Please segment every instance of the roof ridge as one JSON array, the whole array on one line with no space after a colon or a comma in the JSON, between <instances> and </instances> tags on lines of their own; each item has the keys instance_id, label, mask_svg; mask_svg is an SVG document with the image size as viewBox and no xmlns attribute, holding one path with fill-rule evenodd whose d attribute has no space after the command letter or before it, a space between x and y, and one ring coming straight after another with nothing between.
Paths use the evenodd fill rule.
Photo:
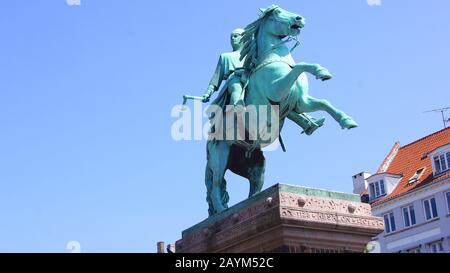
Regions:
<instances>
[{"instance_id":1,"label":"roof ridge","mask_svg":"<svg viewBox=\"0 0 450 273\"><path fill-rule=\"evenodd\" d=\"M380 165L375 174L385 172L388 168L391 162L396 155L399 149L401 148L400 143L399 141L396 141Z\"/></svg>"},{"instance_id":2,"label":"roof ridge","mask_svg":"<svg viewBox=\"0 0 450 273\"><path fill-rule=\"evenodd\" d=\"M416 173L419 168L425 167L423 177L414 183L414 186L410 187L409 181L405 179L400 180L394 190L388 195L379 200L372 202L372 205L378 205L403 195L417 188L422 187L440 180L443 177L437 177L433 175L432 163L430 159L424 161L424 154L429 153L431 149L436 149L436 147L442 147L442 145L448 145L450 140L450 126L449 128L445 128L420 138L399 148L398 154L392 156L392 148L390 153L383 163L381 167L392 165L392 169L389 169L389 172L403 172L403 177L406 178L411 177ZM450 177L450 171L445 175L446 179ZM395 157L395 159L389 160L390 157Z\"/></svg>"},{"instance_id":3,"label":"roof ridge","mask_svg":"<svg viewBox=\"0 0 450 273\"><path fill-rule=\"evenodd\" d=\"M445 131L450 129L450 127L446 127L448 128L445 128L430 134L414 141L405 145L400 147L400 149L402 149L412 145L418 142L430 137L441 133Z\"/></svg>"}]
</instances>

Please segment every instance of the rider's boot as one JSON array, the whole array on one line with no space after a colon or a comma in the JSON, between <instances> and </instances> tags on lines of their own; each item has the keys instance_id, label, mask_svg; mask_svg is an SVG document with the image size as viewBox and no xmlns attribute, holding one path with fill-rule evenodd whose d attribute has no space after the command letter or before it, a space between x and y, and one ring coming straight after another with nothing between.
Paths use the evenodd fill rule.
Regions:
<instances>
[{"instance_id":1,"label":"rider's boot","mask_svg":"<svg viewBox=\"0 0 450 273\"><path fill-rule=\"evenodd\" d=\"M307 135L311 135L314 131L322 126L323 126L325 119L326 118L322 118L318 119L310 117L310 120L309 127L304 130L304 133Z\"/></svg>"}]
</instances>

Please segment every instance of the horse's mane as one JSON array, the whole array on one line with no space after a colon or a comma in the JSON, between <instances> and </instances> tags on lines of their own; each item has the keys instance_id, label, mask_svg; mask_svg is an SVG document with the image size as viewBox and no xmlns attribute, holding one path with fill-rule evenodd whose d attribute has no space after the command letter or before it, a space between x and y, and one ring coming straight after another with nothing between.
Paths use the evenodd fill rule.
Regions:
<instances>
[{"instance_id":1,"label":"horse's mane","mask_svg":"<svg viewBox=\"0 0 450 273\"><path fill-rule=\"evenodd\" d=\"M246 26L242 35L242 39L243 47L240 54L240 59L241 61L245 58L244 64L243 65L244 69L250 71L256 67L258 57L257 54L258 51L257 46L257 40L258 34L260 27L267 17L271 15L274 10L278 8L275 4L265 9L261 9L261 13L258 19Z\"/></svg>"}]
</instances>

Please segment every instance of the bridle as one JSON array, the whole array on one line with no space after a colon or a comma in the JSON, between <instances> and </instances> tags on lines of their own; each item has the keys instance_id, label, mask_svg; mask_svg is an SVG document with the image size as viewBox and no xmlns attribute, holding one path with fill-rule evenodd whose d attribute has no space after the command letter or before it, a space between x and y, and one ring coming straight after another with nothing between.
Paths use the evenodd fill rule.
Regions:
<instances>
[{"instance_id":1,"label":"bridle","mask_svg":"<svg viewBox=\"0 0 450 273\"><path fill-rule=\"evenodd\" d=\"M269 53L280 46L285 44L291 41L296 41L296 43L292 47L289 52L292 53L295 48L300 44L300 42L298 38L298 35L294 36L295 35L289 35L286 39L282 40L278 43L277 44L272 46L261 54L262 55L257 58L263 61L266 56ZM265 66L271 63L276 62L283 62L288 63L280 59L275 59L266 61L261 63L255 67L250 71L250 75L251 74L255 72ZM271 19L278 22L283 23L287 23L283 20L279 19L275 17L273 17L273 13L276 9L272 12L271 16L272 15ZM291 66L291 63L287 65ZM289 29L290 27L291 29L291 23L290 25Z\"/></svg>"}]
</instances>

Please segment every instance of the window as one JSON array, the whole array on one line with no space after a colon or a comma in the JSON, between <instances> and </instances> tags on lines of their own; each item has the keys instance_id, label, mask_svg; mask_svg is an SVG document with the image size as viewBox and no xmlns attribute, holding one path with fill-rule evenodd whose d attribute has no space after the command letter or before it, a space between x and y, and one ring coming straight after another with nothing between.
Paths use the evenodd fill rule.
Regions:
<instances>
[{"instance_id":1,"label":"window","mask_svg":"<svg viewBox=\"0 0 450 273\"><path fill-rule=\"evenodd\" d=\"M447 165L447 169L450 169L450 152L447 152L446 155Z\"/></svg>"},{"instance_id":2,"label":"window","mask_svg":"<svg viewBox=\"0 0 450 273\"><path fill-rule=\"evenodd\" d=\"M416 223L416 221L414 207L415 206L411 205L407 207L405 207L401 210L403 211L404 223L405 227L409 227L415 225Z\"/></svg>"},{"instance_id":3,"label":"window","mask_svg":"<svg viewBox=\"0 0 450 273\"><path fill-rule=\"evenodd\" d=\"M417 170L416 171L414 175L408 180L408 184L412 184L418 181L426 168L424 167L421 168Z\"/></svg>"},{"instance_id":4,"label":"window","mask_svg":"<svg viewBox=\"0 0 450 273\"><path fill-rule=\"evenodd\" d=\"M440 253L444 252L442 242L440 241L432 243L429 246L432 253Z\"/></svg>"},{"instance_id":5,"label":"window","mask_svg":"<svg viewBox=\"0 0 450 273\"><path fill-rule=\"evenodd\" d=\"M385 189L384 180L380 180L379 183L381 195L385 195L386 193Z\"/></svg>"},{"instance_id":6,"label":"window","mask_svg":"<svg viewBox=\"0 0 450 273\"><path fill-rule=\"evenodd\" d=\"M436 202L434 197L432 197L432 198L424 200L423 202L425 213L426 220L430 220L438 217Z\"/></svg>"},{"instance_id":7,"label":"window","mask_svg":"<svg viewBox=\"0 0 450 273\"><path fill-rule=\"evenodd\" d=\"M450 152L446 152L448 153L443 153L439 155L434 156L433 158L435 170L435 174L440 174L450 169Z\"/></svg>"},{"instance_id":8,"label":"window","mask_svg":"<svg viewBox=\"0 0 450 273\"><path fill-rule=\"evenodd\" d=\"M386 233L390 233L395 231L396 229L395 220L393 212L389 213L384 215L384 220Z\"/></svg>"},{"instance_id":9,"label":"window","mask_svg":"<svg viewBox=\"0 0 450 273\"><path fill-rule=\"evenodd\" d=\"M386 194L386 193L384 181L382 178L382 180L374 182L370 184L370 194L372 199L375 198L377 198L381 196Z\"/></svg>"},{"instance_id":10,"label":"window","mask_svg":"<svg viewBox=\"0 0 450 273\"><path fill-rule=\"evenodd\" d=\"M447 208L447 209L450 214L450 192L447 192L446 194Z\"/></svg>"},{"instance_id":11,"label":"window","mask_svg":"<svg viewBox=\"0 0 450 273\"><path fill-rule=\"evenodd\" d=\"M372 199L373 198L375 197L375 194L374 183L371 183L369 187L369 193Z\"/></svg>"},{"instance_id":12,"label":"window","mask_svg":"<svg viewBox=\"0 0 450 273\"><path fill-rule=\"evenodd\" d=\"M411 253L421 253L421 248L419 247L411 249L410 249L406 252Z\"/></svg>"}]
</instances>

